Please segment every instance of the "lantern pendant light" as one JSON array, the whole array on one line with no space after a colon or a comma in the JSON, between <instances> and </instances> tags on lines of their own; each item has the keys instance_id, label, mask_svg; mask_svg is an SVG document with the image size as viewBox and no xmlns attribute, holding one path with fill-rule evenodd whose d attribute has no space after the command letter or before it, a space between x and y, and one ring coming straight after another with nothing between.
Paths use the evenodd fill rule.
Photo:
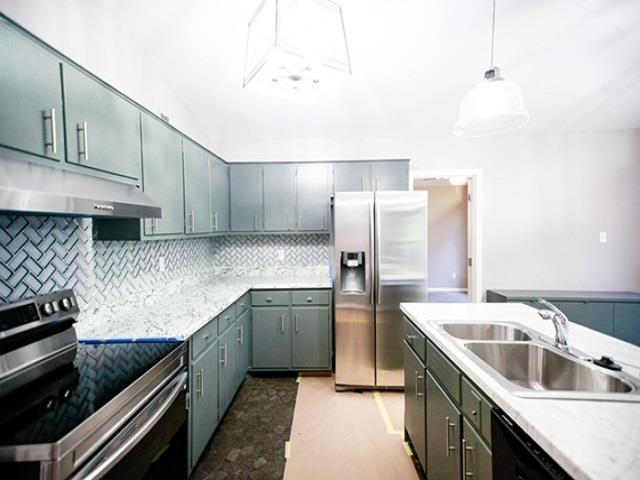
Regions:
<instances>
[{"instance_id":1,"label":"lantern pendant light","mask_svg":"<svg viewBox=\"0 0 640 480\"><path fill-rule=\"evenodd\" d=\"M500 134L516 129L525 125L529 119L529 112L524 108L521 90L516 83L505 79L501 76L499 67L493 64L494 54L495 22L496 2L493 0L491 51L491 67L484 74L485 80L464 96L460 109L458 120L453 130L454 135L466 137L476 137Z\"/></svg>"}]
</instances>

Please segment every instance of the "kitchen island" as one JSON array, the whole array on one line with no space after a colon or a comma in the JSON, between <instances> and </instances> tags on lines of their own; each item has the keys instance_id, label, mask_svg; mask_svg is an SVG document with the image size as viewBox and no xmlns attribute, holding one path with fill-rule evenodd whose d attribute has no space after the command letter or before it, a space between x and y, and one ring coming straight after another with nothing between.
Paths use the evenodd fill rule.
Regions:
<instances>
[{"instance_id":1,"label":"kitchen island","mask_svg":"<svg viewBox=\"0 0 640 480\"><path fill-rule=\"evenodd\" d=\"M489 367L473 360L468 352L439 326L442 321L515 322L553 339L554 329L551 323L541 319L534 308L520 304L402 304L401 309L414 326L469 380L473 383L492 404L503 411L570 475L577 479L617 479L640 478L640 403L536 398L525 398L515 395L488 373ZM640 348L573 323L570 326L570 345L598 359L603 355L609 355L624 366L624 371L638 379L640 372Z\"/></svg>"}]
</instances>

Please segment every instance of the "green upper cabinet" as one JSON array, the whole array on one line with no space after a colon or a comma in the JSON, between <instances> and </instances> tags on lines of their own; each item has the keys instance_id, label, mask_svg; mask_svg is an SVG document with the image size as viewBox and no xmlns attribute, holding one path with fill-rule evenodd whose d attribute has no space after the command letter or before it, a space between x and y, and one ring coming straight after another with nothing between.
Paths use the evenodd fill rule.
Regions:
<instances>
[{"instance_id":1,"label":"green upper cabinet","mask_svg":"<svg viewBox=\"0 0 640 480\"><path fill-rule=\"evenodd\" d=\"M263 170L261 165L246 165L236 164L231 166L230 172L231 212L231 230L235 232L254 232L263 230L263 210L262 205L263 199L262 180Z\"/></svg>"},{"instance_id":2,"label":"green upper cabinet","mask_svg":"<svg viewBox=\"0 0 640 480\"><path fill-rule=\"evenodd\" d=\"M333 165L333 192L356 192L371 191L371 168L369 162L338 162Z\"/></svg>"},{"instance_id":3,"label":"green upper cabinet","mask_svg":"<svg viewBox=\"0 0 640 480\"><path fill-rule=\"evenodd\" d=\"M211 201L212 225L212 231L217 232L228 232L230 228L230 209L229 204L230 198L229 175L230 166L215 156L210 159L210 179Z\"/></svg>"},{"instance_id":4,"label":"green upper cabinet","mask_svg":"<svg viewBox=\"0 0 640 480\"><path fill-rule=\"evenodd\" d=\"M140 144L140 111L131 103L115 92L85 73L70 65L63 65L65 101L67 156L67 162L134 179L140 178L141 149Z\"/></svg>"},{"instance_id":5,"label":"green upper cabinet","mask_svg":"<svg viewBox=\"0 0 640 480\"><path fill-rule=\"evenodd\" d=\"M297 211L296 226L298 231L328 231L329 227L330 201L332 188L331 184L332 170L331 165L325 164L300 164L296 166L296 199Z\"/></svg>"},{"instance_id":6,"label":"green upper cabinet","mask_svg":"<svg viewBox=\"0 0 640 480\"><path fill-rule=\"evenodd\" d=\"M294 221L296 196L295 191L295 165L291 164L272 164L263 166L264 184L264 231L289 231L295 229Z\"/></svg>"},{"instance_id":7,"label":"green upper cabinet","mask_svg":"<svg viewBox=\"0 0 640 480\"><path fill-rule=\"evenodd\" d=\"M62 94L60 63L57 57L9 24L7 20L0 15L0 146L6 147L42 157L60 161L65 158Z\"/></svg>"},{"instance_id":8,"label":"green upper cabinet","mask_svg":"<svg viewBox=\"0 0 640 480\"><path fill-rule=\"evenodd\" d=\"M371 169L372 189L375 191L400 191L409 189L409 160L404 161L380 161L371 163Z\"/></svg>"},{"instance_id":9,"label":"green upper cabinet","mask_svg":"<svg viewBox=\"0 0 640 480\"><path fill-rule=\"evenodd\" d=\"M184 144L184 174L185 218L185 234L209 233L213 228L213 220L211 212L210 183L210 163L211 155L201 147L185 139Z\"/></svg>"},{"instance_id":10,"label":"green upper cabinet","mask_svg":"<svg viewBox=\"0 0 640 480\"><path fill-rule=\"evenodd\" d=\"M183 184L182 151L182 137L156 118L146 115L143 118L143 179L144 191L155 201L159 204L162 210L162 217L158 219L144 219L144 235L167 235L184 233L184 207Z\"/></svg>"}]
</instances>

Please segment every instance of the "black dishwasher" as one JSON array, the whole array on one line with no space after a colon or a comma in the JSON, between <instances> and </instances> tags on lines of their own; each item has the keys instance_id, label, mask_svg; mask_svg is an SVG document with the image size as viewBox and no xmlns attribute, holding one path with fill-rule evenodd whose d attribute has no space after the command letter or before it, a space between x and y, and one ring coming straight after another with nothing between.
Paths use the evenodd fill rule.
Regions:
<instances>
[{"instance_id":1,"label":"black dishwasher","mask_svg":"<svg viewBox=\"0 0 640 480\"><path fill-rule=\"evenodd\" d=\"M540 447L502 411L495 408L492 412L491 428L493 480L563 480L572 478Z\"/></svg>"}]
</instances>

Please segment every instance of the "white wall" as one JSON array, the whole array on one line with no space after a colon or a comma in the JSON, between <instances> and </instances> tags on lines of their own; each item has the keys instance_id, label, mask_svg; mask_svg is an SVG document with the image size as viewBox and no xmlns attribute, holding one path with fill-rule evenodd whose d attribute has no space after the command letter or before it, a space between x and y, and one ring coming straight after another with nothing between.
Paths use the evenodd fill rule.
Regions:
<instances>
[{"instance_id":1,"label":"white wall","mask_svg":"<svg viewBox=\"0 0 640 480\"><path fill-rule=\"evenodd\" d=\"M169 116L171 124L211 148L211 142L203 127L203 122L199 122L181 99L179 94L166 79L141 46L131 37L123 26L122 17L125 13L111 0L58 0L54 1L32 0L0 0L0 11L29 31L69 57L88 70L158 115L163 113Z\"/></svg>"},{"instance_id":2,"label":"white wall","mask_svg":"<svg viewBox=\"0 0 640 480\"><path fill-rule=\"evenodd\" d=\"M408 157L412 159L412 169L481 169L483 173L483 288L519 288L640 290L640 129L608 132L495 137L484 139L462 139L451 136L445 139L346 139L292 141L276 140L219 143L220 150L229 160L298 160L355 159ZM608 231L608 244L599 244L598 231Z\"/></svg>"}]
</instances>

